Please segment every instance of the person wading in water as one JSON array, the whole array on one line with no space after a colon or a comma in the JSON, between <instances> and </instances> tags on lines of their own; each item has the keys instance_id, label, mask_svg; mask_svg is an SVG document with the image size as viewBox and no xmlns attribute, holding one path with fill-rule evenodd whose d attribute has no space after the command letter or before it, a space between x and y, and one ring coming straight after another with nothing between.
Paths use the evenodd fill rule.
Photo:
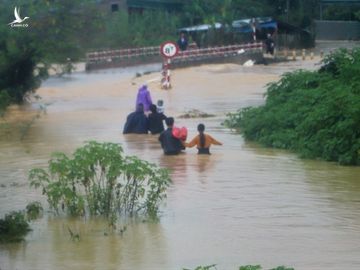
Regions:
<instances>
[{"instance_id":1,"label":"person wading in water","mask_svg":"<svg viewBox=\"0 0 360 270\"><path fill-rule=\"evenodd\" d=\"M165 155L175 155L180 154L181 150L185 149L181 140L177 138L176 139L173 135L174 117L169 117L165 119L166 126L167 124L167 129L160 134L159 139L160 143Z\"/></svg>"},{"instance_id":2,"label":"person wading in water","mask_svg":"<svg viewBox=\"0 0 360 270\"><path fill-rule=\"evenodd\" d=\"M145 113L149 112L151 104L153 104L152 102L151 95L148 89L147 85L142 85L138 90L138 92L136 100L136 109L138 105L141 104L143 105L144 111Z\"/></svg>"},{"instance_id":3,"label":"person wading in water","mask_svg":"<svg viewBox=\"0 0 360 270\"><path fill-rule=\"evenodd\" d=\"M141 103L137 105L137 108L135 112L130 113L127 117L126 123L125 123L123 131L123 134L128 134L132 133L139 134L147 134L148 132L148 120L145 114L144 113L144 108L142 103Z\"/></svg>"},{"instance_id":4,"label":"person wading in water","mask_svg":"<svg viewBox=\"0 0 360 270\"><path fill-rule=\"evenodd\" d=\"M198 154L210 154L210 153L209 149L212 144L215 145L223 145L221 144L223 143L219 142L209 135L204 133L205 128L205 124L199 124L197 128L197 129L199 133L196 137L192 138L194 139L188 143L184 142L183 145L190 148L196 145L198 150Z\"/></svg>"},{"instance_id":5,"label":"person wading in water","mask_svg":"<svg viewBox=\"0 0 360 270\"><path fill-rule=\"evenodd\" d=\"M157 106L154 104L153 104L150 106L150 110L151 112L148 117L148 127L151 134L159 134L164 131L164 127L163 122L166 118L166 117L163 113L159 113L157 110Z\"/></svg>"}]
</instances>

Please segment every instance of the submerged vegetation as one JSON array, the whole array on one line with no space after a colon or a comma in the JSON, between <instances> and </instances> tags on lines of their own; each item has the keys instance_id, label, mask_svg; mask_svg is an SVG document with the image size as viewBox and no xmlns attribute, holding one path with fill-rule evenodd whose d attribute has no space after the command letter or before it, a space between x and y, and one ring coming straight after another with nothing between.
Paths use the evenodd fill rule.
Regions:
<instances>
[{"instance_id":1,"label":"submerged vegetation","mask_svg":"<svg viewBox=\"0 0 360 270\"><path fill-rule=\"evenodd\" d=\"M260 266L262 265L244 265L246 266L241 266L240 265L239 270L260 270L264 269ZM211 264L213 265L202 266L198 266L192 270L217 270L216 265L217 264ZM271 268L270 270L295 270L294 268L282 266L279 266L275 268ZM192 269L183 268L183 270L190 270Z\"/></svg>"},{"instance_id":2,"label":"submerged vegetation","mask_svg":"<svg viewBox=\"0 0 360 270\"><path fill-rule=\"evenodd\" d=\"M210 114L196 109L186 111L184 114L178 116L178 118L188 119L189 118L204 118L215 117L215 115L214 114Z\"/></svg>"},{"instance_id":3,"label":"submerged vegetation","mask_svg":"<svg viewBox=\"0 0 360 270\"><path fill-rule=\"evenodd\" d=\"M43 208L40 202L37 201L29 203L26 207L26 211L27 219L29 220L33 220L39 218L42 214L43 212Z\"/></svg>"},{"instance_id":4,"label":"submerged vegetation","mask_svg":"<svg viewBox=\"0 0 360 270\"><path fill-rule=\"evenodd\" d=\"M40 217L43 211L43 209L40 202L35 201L28 204L25 210L21 211L13 211L7 214L5 214L4 218L0 219L0 243L17 242L22 241L28 232L31 231L29 221L32 221Z\"/></svg>"},{"instance_id":5,"label":"submerged vegetation","mask_svg":"<svg viewBox=\"0 0 360 270\"><path fill-rule=\"evenodd\" d=\"M335 161L345 165L360 165L360 48L350 51L342 49L324 58L322 67L317 71L297 71L283 75L280 81L270 84L267 90L265 105L258 107L244 108L235 113L229 114L225 123L228 127L239 129L246 139L256 141L266 146L293 150L305 158L318 158L329 161Z\"/></svg>"},{"instance_id":6,"label":"submerged vegetation","mask_svg":"<svg viewBox=\"0 0 360 270\"><path fill-rule=\"evenodd\" d=\"M50 206L58 213L62 211L74 216L84 215L97 216L105 216L113 226L118 215L129 216L140 215L152 218L157 217L160 202L166 197L166 189L170 182L168 171L133 156L125 156L120 145L112 143L100 143L92 141L77 149L71 158L62 153L55 153L49 163L48 170L37 168L30 171L30 185L36 188L41 188L43 193L47 196Z\"/></svg>"},{"instance_id":7,"label":"submerged vegetation","mask_svg":"<svg viewBox=\"0 0 360 270\"><path fill-rule=\"evenodd\" d=\"M20 211L14 211L5 215L4 219L0 219L0 243L11 242L18 242L23 240L27 233L31 230L28 222L24 213Z\"/></svg>"}]
</instances>

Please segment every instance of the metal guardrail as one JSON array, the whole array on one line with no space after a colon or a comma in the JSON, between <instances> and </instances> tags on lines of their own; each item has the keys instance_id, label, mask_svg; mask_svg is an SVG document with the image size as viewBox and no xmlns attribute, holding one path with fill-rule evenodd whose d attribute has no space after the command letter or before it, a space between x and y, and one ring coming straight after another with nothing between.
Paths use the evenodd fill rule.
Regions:
<instances>
[{"instance_id":1,"label":"metal guardrail","mask_svg":"<svg viewBox=\"0 0 360 270\"><path fill-rule=\"evenodd\" d=\"M131 49L109 50L91 52L86 54L87 61L88 63L99 62L110 62L116 60L126 59L137 58L143 56L151 56L158 55L160 54L159 49L160 51L159 46L155 46L153 47L131 48Z\"/></svg>"},{"instance_id":2,"label":"metal guardrail","mask_svg":"<svg viewBox=\"0 0 360 270\"><path fill-rule=\"evenodd\" d=\"M198 59L216 57L222 57L231 56L243 53L247 51L257 50L261 50L264 45L260 42L257 43L239 44L224 46L212 47L200 49L196 49L184 51L181 52L172 59L172 62L185 61L190 61L194 59Z\"/></svg>"}]
</instances>

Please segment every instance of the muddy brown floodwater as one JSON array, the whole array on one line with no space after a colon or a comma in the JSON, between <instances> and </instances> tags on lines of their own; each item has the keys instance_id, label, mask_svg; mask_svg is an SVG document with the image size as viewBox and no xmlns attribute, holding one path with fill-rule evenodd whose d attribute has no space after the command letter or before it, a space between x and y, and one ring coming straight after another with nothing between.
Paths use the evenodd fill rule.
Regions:
<instances>
[{"instance_id":1,"label":"muddy brown floodwater","mask_svg":"<svg viewBox=\"0 0 360 270\"><path fill-rule=\"evenodd\" d=\"M299 68L315 69L315 62L301 61L267 66L244 67L233 65L210 65L173 71L173 90L162 91L154 80L160 77L158 65L75 74L68 78L52 78L45 82L38 92L47 107L47 113L33 123L22 140L16 134L0 141L0 215L12 210L23 209L29 201L40 200L46 205L46 200L40 193L29 188L26 175L30 168L46 165L51 153L55 151L70 153L88 140L108 141L121 143L127 153L172 169L173 183L168 191L168 198L162 208L161 218L159 223L131 223L124 234L104 235L104 222L95 220L87 221L58 218L47 215L32 225L33 230L27 237L25 242L18 244L0 245L0 270L70 269L74 270L93 269L180 269L215 263L219 269L238 269L238 265L253 264L262 264L264 268L286 265L301 269L321 270L360 269L360 168L339 166L333 163L300 159L294 154L284 151L264 148L253 143L248 143L239 135L221 125L226 113L242 107L262 104L266 84L278 79L282 73ZM205 124L209 133L225 144L221 147L212 147L212 156L196 156L196 149L188 149L185 154L172 157L164 157L155 136L144 136L122 135L123 124L127 114L134 109L134 101L138 86L145 81L151 81L149 85L154 100L163 99L165 103L165 113L169 116L177 116L194 108L217 116L213 118L201 119L177 119L177 124L188 126L190 139L196 132L196 126L200 121ZM17 121L37 109L35 104L29 107L13 108ZM78 243L70 240L68 227L80 234L81 239ZM133 79L135 72L154 71L156 72Z\"/></svg>"}]
</instances>

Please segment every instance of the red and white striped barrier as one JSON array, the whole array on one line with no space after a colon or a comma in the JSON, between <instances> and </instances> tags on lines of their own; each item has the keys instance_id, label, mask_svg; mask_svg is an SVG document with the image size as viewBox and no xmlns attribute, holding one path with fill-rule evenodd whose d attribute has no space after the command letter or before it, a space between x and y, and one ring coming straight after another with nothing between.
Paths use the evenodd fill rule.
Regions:
<instances>
[{"instance_id":1,"label":"red and white striped barrier","mask_svg":"<svg viewBox=\"0 0 360 270\"><path fill-rule=\"evenodd\" d=\"M173 60L178 60L176 59L185 60L189 58L196 58L210 56L222 56L233 55L241 53L247 50L252 50L256 49L261 50L263 46L264 45L260 42L256 42L258 43L252 43L242 44L223 46L216 47L212 47L200 49L189 50L180 52L177 56L175 56Z\"/></svg>"},{"instance_id":2,"label":"red and white striped barrier","mask_svg":"<svg viewBox=\"0 0 360 270\"><path fill-rule=\"evenodd\" d=\"M106 61L110 62L116 59L118 60L127 59L137 58L143 56L148 56L159 55L159 47L157 46L153 46L153 47L131 48L127 49L113 50L106 50L100 51L90 52L86 54L87 61L88 63L99 62L106 62Z\"/></svg>"},{"instance_id":3,"label":"red and white striped barrier","mask_svg":"<svg viewBox=\"0 0 360 270\"><path fill-rule=\"evenodd\" d=\"M241 44L213 47L199 49L193 47L185 51L181 51L177 56L172 59L175 61L185 61L202 58L213 57L218 57L223 56L234 55L239 53L239 51L254 50L262 49L263 45L261 42L255 42L253 43ZM86 54L87 59L87 63L111 62L116 61L136 59L140 57L155 56L160 56L160 47L156 46L151 47L133 48L126 49L114 50L109 50L90 52Z\"/></svg>"},{"instance_id":4,"label":"red and white striped barrier","mask_svg":"<svg viewBox=\"0 0 360 270\"><path fill-rule=\"evenodd\" d=\"M171 89L171 84L170 80L171 70L170 72L171 66L171 59L169 58L168 60L167 58L163 64L162 75L161 84L161 88L166 90Z\"/></svg>"}]
</instances>

